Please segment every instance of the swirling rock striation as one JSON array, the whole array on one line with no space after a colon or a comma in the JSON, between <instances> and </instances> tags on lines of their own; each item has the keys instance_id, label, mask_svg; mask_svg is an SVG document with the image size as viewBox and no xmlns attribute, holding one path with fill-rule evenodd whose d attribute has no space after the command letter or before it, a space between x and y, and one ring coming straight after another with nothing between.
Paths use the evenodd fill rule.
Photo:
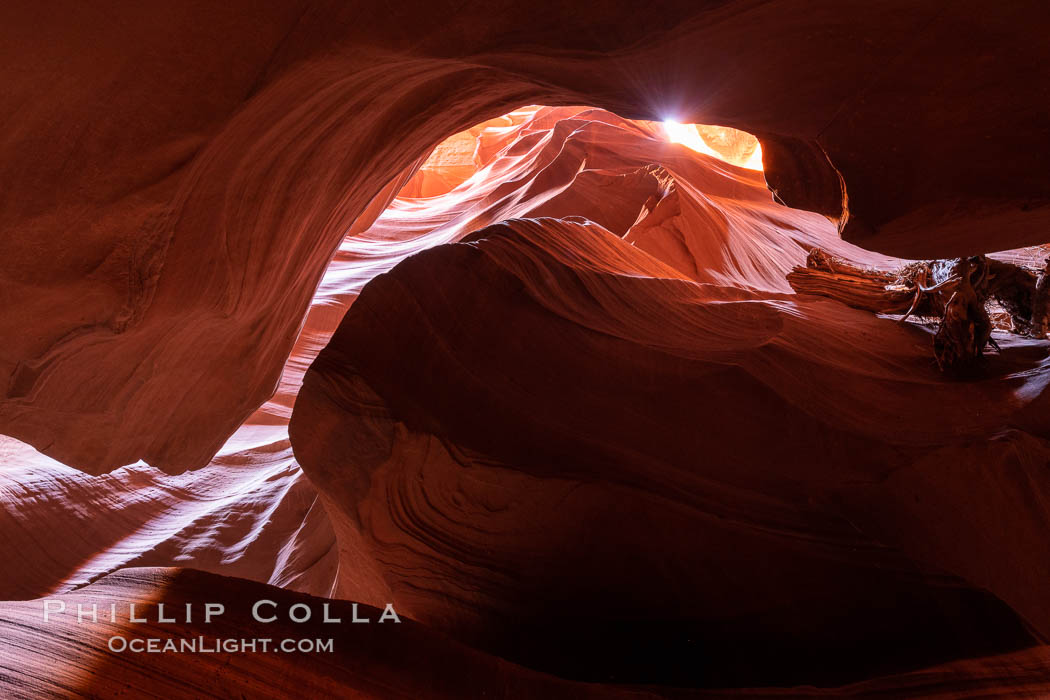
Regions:
<instances>
[{"instance_id":1,"label":"swirling rock striation","mask_svg":"<svg viewBox=\"0 0 1050 700\"><path fill-rule=\"evenodd\" d=\"M336 527L342 565L341 595L371 601L390 596L416 618L513 657L567 674L601 674L612 668L636 681L736 682L762 672L764 682L843 682L852 676L1030 645L1036 642L1014 610L982 590L987 586L1045 631L1046 604L1030 594L1029 571L1048 562L1031 554L1047 525L1042 507L1024 508L1006 529L992 517L1033 480L1046 492L1040 465L1050 456L1044 435L1003 429L1018 413L980 416L959 436L960 420L991 386L941 386L912 335L886 321L867 321L821 304L712 295L596 226L541 219L495 225L470 241L414 256L369 285L312 367L298 398L291 432L298 459L320 490ZM900 364L954 411L942 418L903 397ZM886 337L897 354L860 358L840 327L848 323L855 333ZM967 474L958 490L933 485L929 470L945 462ZM913 429L879 435L899 422ZM970 554L958 560L961 540Z\"/></svg>"},{"instance_id":2,"label":"swirling rock striation","mask_svg":"<svg viewBox=\"0 0 1050 700\"><path fill-rule=\"evenodd\" d=\"M88 473L103 473L142 460L173 474L206 465L240 423L272 394L321 274L347 231L364 231L389 200L383 189L445 137L526 103L596 105L627 116L733 126L760 136L767 180L782 202L833 217L847 239L897 255L942 257L1043 243L1050 216L1050 179L1042 155L1048 150L1045 9L1040 1L934 4L892 0L863 5L832 0L756 3L749 0L629 2L605 0L587 6L502 0L413 3L388 11L361 2L281 0L260 6L240 0L218 5L111 2L103 10L64 0L7 3L0 12L5 98L0 106L0 229L0 430Z\"/></svg>"},{"instance_id":3,"label":"swirling rock striation","mask_svg":"<svg viewBox=\"0 0 1050 700\"><path fill-rule=\"evenodd\" d=\"M487 193L484 177L425 205L395 204L363 238L420 235L447 244L413 255L367 285L304 378L290 426L293 449L331 516L339 546L339 595L374 603L394 599L410 616L524 663L576 678L698 685L833 685L943 662L1035 646L1050 633L1050 608L1031 584L1033 571L1050 571L1041 546L1047 526L1046 342L1008 340L980 382L947 382L929 360L930 331L877 318L825 300L792 295L783 276L817 244L870 266L900 264L841 242L829 222L773 203L755 174L654 140L645 128L587 112L518 138L488 168L528 168ZM563 217L512 219L466 232L510 213ZM607 226L569 214L588 209ZM607 179L594 190L589 170Z\"/></svg>"},{"instance_id":4,"label":"swirling rock striation","mask_svg":"<svg viewBox=\"0 0 1050 700\"><path fill-rule=\"evenodd\" d=\"M665 685L738 686L745 695L818 694L815 687L754 689L755 684L820 683L831 694L1043 693L1050 681L1045 653L1046 607L1029 577L1045 569L1044 346L1033 342L1008 344L983 382L949 386L925 363L927 333L791 294L783 275L817 245L865 265L893 268L900 262L844 244L826 218L775 204L759 175L667 143L659 127L584 108L547 108L480 130L465 180L443 195L424 198L409 165L343 239L308 311L274 394L203 469L169 476L138 463L96 479L3 441L4 598L31 598L94 583L63 597L202 599L204 588L237 601L273 592L243 579L379 604L394 600L402 612L481 648L471 653L428 630L397 639L398 650L442 658L437 686L430 669L383 656L394 642L374 642L333 659L230 657L233 669L213 676L209 660L161 659L149 674L131 658L101 657L102 632L33 627L40 602L0 605L18 650L0 657L10 693L112 694L128 687L156 695L252 692L328 691L474 696L502 686L510 697L557 693L617 696L629 692L608 683L660 682L633 695L693 696ZM303 376L352 303L339 333L311 371L295 412L293 439L313 486L290 453L285 426ZM497 660L494 653L571 677L605 681L602 686L565 683ZM113 572L124 567L171 564L237 575L241 580L186 572ZM77 637L77 664L55 666L71 635ZM927 393L941 416L906 397Z\"/></svg>"}]
</instances>

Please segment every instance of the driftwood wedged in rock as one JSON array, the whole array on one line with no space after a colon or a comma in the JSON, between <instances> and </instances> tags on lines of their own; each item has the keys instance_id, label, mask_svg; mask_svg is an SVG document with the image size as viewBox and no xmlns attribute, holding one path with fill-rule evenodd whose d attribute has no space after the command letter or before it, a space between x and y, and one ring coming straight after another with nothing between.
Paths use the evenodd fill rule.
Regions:
<instances>
[{"instance_id":1,"label":"driftwood wedged in rock","mask_svg":"<svg viewBox=\"0 0 1050 700\"><path fill-rule=\"evenodd\" d=\"M897 284L898 276L892 273L857 266L845 260L831 255L815 247L808 255L806 267L796 267L786 276L795 292L826 296L840 301L852 307L877 313L906 313L915 294L904 285Z\"/></svg>"},{"instance_id":2,"label":"driftwood wedged in rock","mask_svg":"<svg viewBox=\"0 0 1050 700\"><path fill-rule=\"evenodd\" d=\"M991 340L992 324L985 306L986 296L978 296L975 285L971 281L976 269L980 268L979 285L987 282L987 265L983 266L980 260L973 264L970 259L961 259L953 269L957 273L941 284L945 285L937 293L941 295L950 294L944 305L943 317L934 338L934 353L940 369L962 368L981 357L984 348ZM927 293L917 281L917 295Z\"/></svg>"},{"instance_id":3,"label":"driftwood wedged in rock","mask_svg":"<svg viewBox=\"0 0 1050 700\"><path fill-rule=\"evenodd\" d=\"M948 260L918 261L891 272L860 267L815 248L808 254L806 267L796 267L786 276L795 292L826 296L856 308L882 314L902 314L901 322L911 316L941 319L934 340L934 354L941 370L964 369L981 357L985 346L995 342L991 337L993 323L987 309L988 302L997 302L1010 317L1010 325L1002 328L1018 334L1041 337L1046 335L1050 305L1050 263L1039 273L1025 267L980 256Z\"/></svg>"},{"instance_id":4,"label":"driftwood wedged in rock","mask_svg":"<svg viewBox=\"0 0 1050 700\"><path fill-rule=\"evenodd\" d=\"M1038 275L1034 290L1032 302L1031 327L1028 332L1036 337L1044 337L1050 330L1050 258L1048 258Z\"/></svg>"}]
</instances>

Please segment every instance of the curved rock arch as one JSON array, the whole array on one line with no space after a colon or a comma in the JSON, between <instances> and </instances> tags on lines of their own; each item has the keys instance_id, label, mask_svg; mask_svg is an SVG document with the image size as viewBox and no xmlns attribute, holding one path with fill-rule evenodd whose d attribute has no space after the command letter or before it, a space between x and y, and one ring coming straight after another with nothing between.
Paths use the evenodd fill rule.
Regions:
<instances>
[{"instance_id":1,"label":"curved rock arch","mask_svg":"<svg viewBox=\"0 0 1050 700\"><path fill-rule=\"evenodd\" d=\"M590 3L586 10L564 3L524 4L507 1L394 8L333 2L245 4L87 8L60 1L4 7L5 57L12 81L4 107L3 165L2 320L0 429L75 467L97 474L141 458L170 473L203 465L239 423L271 393L309 298L340 237L377 216L396 188L391 185L444 136L522 103L593 104L630 117L677 118L744 128L763 139L767 176L783 202L842 218L844 235L870 248L905 255L944 255L1000 249L1041 241L1048 220L1050 181L1040 157L1048 138L1037 80L1050 51L1037 34L1041 3L918 5L900 0L846 7L836 2Z\"/></svg>"}]
</instances>

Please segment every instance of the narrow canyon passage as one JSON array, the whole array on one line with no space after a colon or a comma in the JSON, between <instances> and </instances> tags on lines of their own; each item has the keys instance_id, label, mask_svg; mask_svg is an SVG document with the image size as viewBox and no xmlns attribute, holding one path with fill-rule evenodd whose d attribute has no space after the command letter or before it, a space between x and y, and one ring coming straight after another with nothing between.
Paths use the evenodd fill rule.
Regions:
<instances>
[{"instance_id":1,"label":"narrow canyon passage","mask_svg":"<svg viewBox=\"0 0 1050 700\"><path fill-rule=\"evenodd\" d=\"M1044 697L1050 694L1050 329L1050 46L1045 2L776 0L413 1L378 6L357 0L14 2L0 3L0 697L335 698Z\"/></svg>"},{"instance_id":2,"label":"narrow canyon passage","mask_svg":"<svg viewBox=\"0 0 1050 700\"><path fill-rule=\"evenodd\" d=\"M595 105L625 116L727 125L761 137L765 180L781 203L834 218L844 238L896 256L936 258L1044 244L1050 216L1050 178L1042 161L1048 140L1040 88L1049 50L1041 39L1045 8L1032 0L988 10L975 1L944 8L902 1L845 9L834 0L779 3L663 1L652 7L612 1L584 13L560 6L539 11L509 0L475 2L450 10L437 3L388 15L341 2L281 0L261 10L234 1L220 8L120 8L121 20L58 0L5 8L11 65L3 122L22 126L7 131L0 259L5 260L0 371L6 394L0 405L0 430L89 473L104 473L141 459L169 473L205 466L242 421L271 395L321 276L347 230L364 231L399 189L388 185L445 137L524 104Z\"/></svg>"},{"instance_id":3,"label":"narrow canyon passage","mask_svg":"<svg viewBox=\"0 0 1050 700\"><path fill-rule=\"evenodd\" d=\"M873 685L887 691L988 683L981 659L998 659L1003 689L1030 680L1021 669L1043 658L1050 609L1028 583L1032 570L1050 570L1040 544L1047 527L1046 492L1046 342L997 335L1003 346L980 381L958 383L943 376L929 358L930 331L792 292L786 276L816 247L860 265L891 271L906 262L846 244L826 217L777 204L765 185L757 141L732 129L628 120L592 107L526 107L457 133L387 186L389 205L344 238L318 287L273 397L253 413L204 468L169 476L141 462L92 478L6 437L4 441L4 557L20 573L4 578L4 599L17 600L99 590L116 600L160 580L159 597L205 584L168 573L115 575L129 567L186 567L278 586L303 594L396 607L404 616L481 651L566 680L518 680L574 696L573 681L693 688ZM64 680L84 691L106 692L105 675L121 676L121 665L102 657L94 674ZM450 643L423 636L414 642L423 654ZM1046 253L1036 247L1003 255L1032 261ZM916 686L910 672L937 667ZM917 390L941 409L913 400Z\"/></svg>"},{"instance_id":4,"label":"narrow canyon passage","mask_svg":"<svg viewBox=\"0 0 1050 700\"><path fill-rule=\"evenodd\" d=\"M1046 629L1047 608L1025 583L1035 558L1009 573L1013 553L1038 548L1046 513L1037 503L997 538L995 517L1032 479L1045 483L1046 422L1040 418L1046 374L1046 341L1008 340L983 382L953 383L930 362L929 331L791 293L786 274L817 246L858 263L893 268L903 263L845 244L824 217L776 205L756 172L718 162L661 139L661 126L630 123L603 111L541 110L521 131L491 168L511 172L428 199L394 204L365 236L395 241L413 228L441 245L412 256L367 285L307 374L292 416L291 441L303 469L319 488L339 541L340 596L372 603L393 599L412 616L483 648L568 678L680 685L836 685L875 675L1033 646ZM932 481L945 455L983 494L977 503ZM916 387L938 398L939 414L912 399ZM960 562L953 538L966 531L969 557ZM444 189L423 167L416 188Z\"/></svg>"}]
</instances>

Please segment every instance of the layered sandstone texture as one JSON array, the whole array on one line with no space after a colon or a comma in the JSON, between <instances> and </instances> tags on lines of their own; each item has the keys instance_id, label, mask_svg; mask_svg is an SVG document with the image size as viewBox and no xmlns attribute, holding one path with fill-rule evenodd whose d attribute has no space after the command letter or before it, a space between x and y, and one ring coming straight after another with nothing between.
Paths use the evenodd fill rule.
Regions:
<instances>
[{"instance_id":1,"label":"layered sandstone texture","mask_svg":"<svg viewBox=\"0 0 1050 700\"><path fill-rule=\"evenodd\" d=\"M784 276L816 246L859 265L892 270L905 260L1014 249L1047 241L1050 228L1045 23L1042 4L776 2L528 4L498 1L373 7L352 3L85 6L47 1L0 8L4 96L0 104L0 390L0 600L0 654L0 689L13 696L285 696L306 693L384 697L667 697L744 695L1033 696L1050 693L1050 607L1039 583L1050 577L1050 434L1047 342L995 335L1002 348L971 381L944 378L930 357L932 331L793 293ZM140 629L41 623L42 597L97 602L277 599L283 604L396 605L407 626L341 630L336 656L227 654L139 659L105 653L107 637ZM242 610L219 630L237 637L260 632ZM1042 264L1042 248L1003 253ZM286 624L267 634L303 636ZM206 633L199 626L156 635Z\"/></svg>"},{"instance_id":2,"label":"layered sandstone texture","mask_svg":"<svg viewBox=\"0 0 1050 700\"><path fill-rule=\"evenodd\" d=\"M224 3L220 6L116 3L105 10L65 0L8 3L2 11L4 82L0 225L0 294L6 312L0 318L0 430L90 474L106 472L141 459L171 474L204 466L245 418L272 393L323 270L348 231L364 231L397 190L388 185L451 134L529 103L595 105L625 116L736 127L760 137L767 181L782 202L833 217L847 239L897 256L934 257L999 250L1044 242L1050 218L1045 66L1050 62L1042 2L932 4L890 0L861 6L826 0L631 3L605 0L581 8L565 3L530 4L507 0L411 3L392 11L355 2Z\"/></svg>"},{"instance_id":3,"label":"layered sandstone texture","mask_svg":"<svg viewBox=\"0 0 1050 700\"><path fill-rule=\"evenodd\" d=\"M297 460L321 494L338 542L338 595L375 604L392 599L414 618L523 663L590 681L615 676L635 683L823 684L1036 645L1050 632L1050 611L1030 576L1050 568L1045 551L1048 442L1046 342L1006 338L980 380L959 383L941 375L931 357L932 330L791 293L784 276L816 246L861 264L892 269L904 263L845 244L827 219L774 203L759 173L709 158L661 138L659 125L632 123L600 111L542 110L497 159L443 198L396 201L359 240L401 249L410 235L427 247L368 283L306 375L293 412L290 435Z\"/></svg>"},{"instance_id":4,"label":"layered sandstone texture","mask_svg":"<svg viewBox=\"0 0 1050 700\"><path fill-rule=\"evenodd\" d=\"M273 594L244 579L337 599L395 607L441 640L418 642L417 654L466 642L503 671L472 681L472 660L445 659L461 682L435 681L422 666L396 659L376 627L337 637L341 656L284 660L232 654L146 668L99 651L110 635L142 632L126 625L55 627L40 622L41 600L3 606L20 652L5 657L12 689L43 694L59 687L106 696L121 688L221 694L240 688L278 697L305 687L369 693L372 681L331 667L401 664L402 683L437 683L423 696L477 696L503 686L510 697L566 694L746 695L884 693L893 696L1043 692L1050 680L1040 631L1046 613L1026 571L1040 566L1042 448L1039 426L1044 343L1008 341L983 382L946 381L929 358L930 331L791 293L784 276L815 245L861 264L890 269L902 263L841 242L827 219L774 203L759 173L673 144L674 130L585 108L531 109L475 133L492 151L475 161L477 149L444 156L467 179L444 195L417 198L411 179L369 229L346 236L319 287L276 392L203 469L168 476L140 463L91 478L13 441L5 441L5 558L19 574L5 577L5 598L94 602L203 601L208 586L239 602ZM242 610L226 627L194 632L260 633ZM241 578L208 578L183 570L149 572L126 567L174 565ZM58 663L67 634L79 639L75 667ZM62 666L58 675L32 673L36 686L24 684L26 670ZM238 669L211 679L212 662ZM1028 414L1029 430L1003 428ZM1026 249L1007 254L1021 261L1041 253ZM915 387L934 395L937 416Z\"/></svg>"}]
</instances>

